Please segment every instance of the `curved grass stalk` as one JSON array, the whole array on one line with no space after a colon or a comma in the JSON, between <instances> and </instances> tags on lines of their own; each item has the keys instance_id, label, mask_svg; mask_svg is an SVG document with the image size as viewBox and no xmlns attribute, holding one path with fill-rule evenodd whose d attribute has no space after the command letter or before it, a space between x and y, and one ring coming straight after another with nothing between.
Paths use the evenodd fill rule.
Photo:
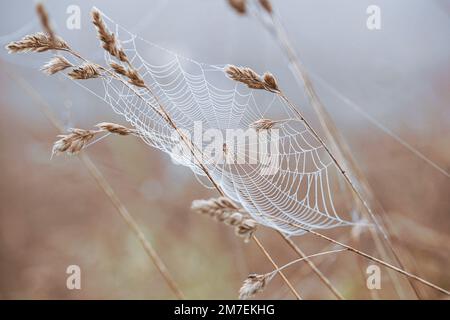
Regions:
<instances>
[{"instance_id":1,"label":"curved grass stalk","mask_svg":"<svg viewBox=\"0 0 450 320\"><path fill-rule=\"evenodd\" d=\"M350 174L356 177L357 185L346 176L354 192L354 196L361 202L364 208L363 212L373 221L384 239L387 246L390 250L396 262L404 270L404 266L390 238L387 226L383 221L383 216L379 215L380 219L375 215L371 204L364 199L369 198L375 200L374 194L365 177L354 160L347 144L317 94L307 72L300 61L282 24L275 14L272 4L270 8L263 6L269 19L262 22L269 32L277 41L282 51L286 56L291 65L291 71L299 83L303 83L310 103L317 116L333 151L337 159L345 165ZM371 234L377 248L383 256L387 257L387 253L382 246L379 236L373 229L370 229ZM419 291L409 279L408 280L417 297L421 297ZM398 292L401 293L402 289L394 278L394 284ZM383 207L379 206L381 212L384 213Z\"/></svg>"},{"instance_id":2,"label":"curved grass stalk","mask_svg":"<svg viewBox=\"0 0 450 320\"><path fill-rule=\"evenodd\" d=\"M116 194L111 186L98 168L87 154L85 153L79 155L79 158L101 189L107 196L117 210L128 226L138 239L147 254L175 296L179 299L185 299L185 296L174 279L169 270L156 250L146 238L143 232L136 221ZM9 72L7 73L36 103L43 113L56 129L63 133L65 131L63 126L51 111L48 105L38 93L22 78Z\"/></svg>"},{"instance_id":3,"label":"curved grass stalk","mask_svg":"<svg viewBox=\"0 0 450 320\"><path fill-rule=\"evenodd\" d=\"M304 231L314 235L327 241L335 244L347 249L352 252L367 259L380 264L403 275L407 277L418 281L450 297L450 291L443 288L405 270L395 266L385 261L370 255L360 250L329 237L310 229L304 227L304 226L276 217L271 217L271 219L281 221L290 225L298 228Z\"/></svg>"},{"instance_id":4,"label":"curved grass stalk","mask_svg":"<svg viewBox=\"0 0 450 320\"><path fill-rule=\"evenodd\" d=\"M93 10L93 22L97 29L99 37L103 44L103 48L113 56L128 66L128 70L117 64L112 65L114 72L98 64L93 63L83 57L82 55L70 48L70 46L61 39L56 37L50 28L48 15L42 5L38 4L38 13L41 23L48 34L46 38L44 34L39 34L37 39L29 36L20 42L11 43L6 47L12 52L26 52L30 51L39 52L43 52L48 50L59 51L64 51L81 60L85 64L74 71L79 71L75 76L69 75L76 79L88 79L84 77L85 65L90 70L88 77L97 77L101 76L99 71L116 80L120 81L130 89L133 93L167 122L176 132L189 149L193 156L195 161L205 174L220 194L224 195L223 191L212 177L208 170L197 155L198 149L192 141L185 136L175 123L162 104L158 97L144 81L128 59L124 51L118 48L114 37L106 28L98 11ZM151 94L157 103L159 108L157 108L149 103L133 86L143 87ZM273 266L277 268L275 262L259 240L253 234L252 238ZM302 299L296 290L282 272L279 272L283 279L297 299ZM121 76L129 78L126 82ZM106 194L112 190L105 189ZM124 216L125 220L129 221L128 217Z\"/></svg>"}]
</instances>

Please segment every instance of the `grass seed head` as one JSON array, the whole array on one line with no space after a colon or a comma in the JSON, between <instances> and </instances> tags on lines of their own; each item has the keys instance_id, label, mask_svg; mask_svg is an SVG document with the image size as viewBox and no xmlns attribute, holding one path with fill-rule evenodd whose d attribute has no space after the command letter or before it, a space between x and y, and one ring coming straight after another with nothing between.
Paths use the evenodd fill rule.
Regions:
<instances>
[{"instance_id":1,"label":"grass seed head","mask_svg":"<svg viewBox=\"0 0 450 320\"><path fill-rule=\"evenodd\" d=\"M244 15L246 12L246 0L228 0L229 5L239 14Z\"/></svg>"},{"instance_id":2,"label":"grass seed head","mask_svg":"<svg viewBox=\"0 0 450 320\"><path fill-rule=\"evenodd\" d=\"M66 50L70 48L65 41L57 36L53 41L47 34L40 32L31 35L27 35L20 40L9 43L6 47L9 53L39 52L44 52L50 50Z\"/></svg>"},{"instance_id":3,"label":"grass seed head","mask_svg":"<svg viewBox=\"0 0 450 320\"><path fill-rule=\"evenodd\" d=\"M100 72L98 68L95 64L89 63L85 63L80 66L74 69L68 74L72 79L77 80L84 80L89 79L96 78L100 76Z\"/></svg>"},{"instance_id":4,"label":"grass seed head","mask_svg":"<svg viewBox=\"0 0 450 320\"><path fill-rule=\"evenodd\" d=\"M73 66L67 59L62 56L58 55L56 55L41 68L42 71L48 75L52 75L59 72L64 70Z\"/></svg>"}]
</instances>

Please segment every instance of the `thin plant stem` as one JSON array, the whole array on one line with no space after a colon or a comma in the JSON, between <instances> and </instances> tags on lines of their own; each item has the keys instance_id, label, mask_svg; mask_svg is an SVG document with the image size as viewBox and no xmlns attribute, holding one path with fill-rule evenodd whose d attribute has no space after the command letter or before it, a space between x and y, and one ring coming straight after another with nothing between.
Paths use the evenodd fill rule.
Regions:
<instances>
[{"instance_id":1,"label":"thin plant stem","mask_svg":"<svg viewBox=\"0 0 450 320\"><path fill-rule=\"evenodd\" d=\"M178 299L185 299L184 295L169 272L165 264L151 244L149 242L135 220L121 201L105 178L91 160L85 153L81 153L79 156L84 165L86 166L89 172L103 191L109 198L129 227L136 235L147 254L151 259L173 292L174 292Z\"/></svg>"},{"instance_id":2,"label":"thin plant stem","mask_svg":"<svg viewBox=\"0 0 450 320\"><path fill-rule=\"evenodd\" d=\"M440 292L450 296L450 291L449 291L422 278L407 271L382 260L372 256L360 250L331 238L315 231L304 227L304 226L276 217L271 217L271 219L278 220L300 229L330 242L346 248L351 251L367 259L378 263L386 267L406 276L410 278L418 281Z\"/></svg>"},{"instance_id":3,"label":"thin plant stem","mask_svg":"<svg viewBox=\"0 0 450 320\"><path fill-rule=\"evenodd\" d=\"M159 115L176 131L179 136L189 149L194 158L194 159L201 169L206 175L213 185L223 197L224 193L211 175L209 171L199 158L197 154L199 150L192 141L187 138L175 123L160 101L158 97L147 84L144 84L144 88L153 96L160 109L157 109L153 106L133 88L134 87L112 72L97 64L96 65L108 74L115 79L120 81L130 89L140 99L146 104L150 106ZM251 238L257 243L258 247L272 264L276 268L276 264L262 244L255 235ZM297 299L301 299L299 294L289 281L284 274L280 273L281 276L292 292ZM64 51L66 51L84 62L92 63L77 52L71 49L69 49ZM134 67L128 62L129 67L132 68Z\"/></svg>"},{"instance_id":4,"label":"thin plant stem","mask_svg":"<svg viewBox=\"0 0 450 320\"><path fill-rule=\"evenodd\" d=\"M282 93L280 93L280 97L288 104L292 111L296 113L300 120L302 120L306 127L319 142L321 144L332 160L349 185L353 192L367 211L377 227L379 229L391 250L397 262L402 267L400 268L405 269L391 243L387 234L378 222L373 211L371 207L366 200L346 171L337 159L337 158L323 140L317 133L314 129L304 117L295 105L291 103L289 99ZM413 290L418 297L420 297L418 291L408 278L408 282L410 283Z\"/></svg>"},{"instance_id":5,"label":"thin plant stem","mask_svg":"<svg viewBox=\"0 0 450 320\"><path fill-rule=\"evenodd\" d=\"M255 235L252 236L252 237L254 241L257 245L274 267L275 269L279 268L267 251ZM291 291L295 296L298 300L302 300L302 298L286 277L282 271L281 270L277 273L279 273L281 277L285 282L288 286Z\"/></svg>"},{"instance_id":6,"label":"thin plant stem","mask_svg":"<svg viewBox=\"0 0 450 320\"><path fill-rule=\"evenodd\" d=\"M358 177L359 183L362 187L365 194L369 194L374 199L372 191L364 176L351 155L349 148L317 94L307 72L303 67L291 43L286 31L273 12L269 13L270 21L269 23L264 24L276 39L283 53L285 54L292 66L291 70L294 76L298 81L303 83L309 100L333 149L338 157L340 157L344 163L346 163L353 174ZM395 249L385 228L375 215L367 202L363 200L363 205L381 233L394 258L401 268L405 268ZM381 249L381 244L377 239L379 238L378 234L372 228L370 231L378 249L383 255L387 256L386 252ZM408 279L409 282L417 297L420 298L420 294L412 282ZM395 280L394 283L398 291L402 291ZM359 200L361 193L358 191L355 195Z\"/></svg>"},{"instance_id":7,"label":"thin plant stem","mask_svg":"<svg viewBox=\"0 0 450 320\"><path fill-rule=\"evenodd\" d=\"M297 254L301 257L298 261L302 261L304 260L309 266L312 270L320 279L332 292L339 300L341 300L345 299L341 293L339 291L330 281L320 270L309 258L311 257L306 255L291 239L280 233L281 234L283 238L293 250L297 252Z\"/></svg>"},{"instance_id":8,"label":"thin plant stem","mask_svg":"<svg viewBox=\"0 0 450 320\"><path fill-rule=\"evenodd\" d=\"M349 250L346 248L343 249L330 250L328 251L322 252L306 256L306 254L304 257L296 259L286 264L271 272L269 273L275 273L280 271L292 265L301 261L304 261L305 259L309 259L311 258L329 254L341 252Z\"/></svg>"}]
</instances>

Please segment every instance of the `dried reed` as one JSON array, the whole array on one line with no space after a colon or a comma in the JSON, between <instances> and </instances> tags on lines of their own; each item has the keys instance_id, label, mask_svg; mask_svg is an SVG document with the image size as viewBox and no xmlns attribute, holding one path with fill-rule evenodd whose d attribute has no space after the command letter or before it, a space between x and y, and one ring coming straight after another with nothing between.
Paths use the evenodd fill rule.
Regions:
<instances>
[{"instance_id":1,"label":"dried reed","mask_svg":"<svg viewBox=\"0 0 450 320\"><path fill-rule=\"evenodd\" d=\"M246 13L246 0L228 0L229 5L235 9L238 14L242 14L241 15Z\"/></svg>"},{"instance_id":2,"label":"dried reed","mask_svg":"<svg viewBox=\"0 0 450 320\"><path fill-rule=\"evenodd\" d=\"M251 274L245 279L243 284L239 291L239 299L244 300L248 299L252 297L258 293L263 291L266 286L272 279L276 273L267 273L262 275L256 274Z\"/></svg>"},{"instance_id":3,"label":"dried reed","mask_svg":"<svg viewBox=\"0 0 450 320\"><path fill-rule=\"evenodd\" d=\"M275 126L278 122L270 119L260 119L250 124L249 127L258 131L261 130L269 130Z\"/></svg>"},{"instance_id":4,"label":"dried reed","mask_svg":"<svg viewBox=\"0 0 450 320\"><path fill-rule=\"evenodd\" d=\"M362 204L364 214L374 222L381 233L396 262L404 269L403 263L398 256L388 234L385 230L388 226L381 223L373 213L372 206L375 206L376 198L368 182L351 154L350 149L348 145L333 121L317 94L307 72L303 66L291 43L286 31L282 25L276 18L269 0L260 1L260 5L267 11L269 18L270 23L263 24L269 31L277 39L277 43L280 47L292 66L291 70L294 76L299 82L304 84L309 100L319 120L333 151L341 162L346 165L351 176L355 176L365 198L371 200L371 206L368 207L364 204ZM386 258L388 256L381 242L380 236L374 229L370 229L371 235L379 252ZM396 279L396 275L389 272L391 277L394 281L395 288L402 296L402 291ZM381 215L381 219L387 215L382 206L378 204L378 211ZM408 279L416 295L420 297L419 293L412 282ZM358 203L360 197L354 193L353 194ZM269 3L270 9L268 11L268 5L262 2Z\"/></svg>"},{"instance_id":5,"label":"dried reed","mask_svg":"<svg viewBox=\"0 0 450 320\"><path fill-rule=\"evenodd\" d=\"M160 109L155 109L151 104L150 107L156 111L178 134L183 142L186 144L194 158L195 161L222 197L224 193L201 160L198 155L201 151L194 145L192 141L185 136L172 119L159 99L157 95L153 93L152 89L143 82L143 86L153 97L156 101ZM258 247L275 268L278 267L270 255L255 235L250 236L254 240ZM288 286L297 299L301 299L301 297L283 273L280 271L280 275ZM100 14L93 14L94 24L99 25L103 25ZM144 103L149 104L137 91L133 91ZM135 70L130 62L126 58L126 62L130 70ZM99 32L105 33L106 28L101 28ZM98 35L102 41L102 34ZM123 70L119 71L123 73Z\"/></svg>"},{"instance_id":6,"label":"dried reed","mask_svg":"<svg viewBox=\"0 0 450 320\"><path fill-rule=\"evenodd\" d=\"M300 229L304 231L314 235L327 241L340 246L347 249L352 252L369 260L376 262L407 277L418 281L440 292L450 296L450 291L443 288L405 270L382 260L372 256L360 250L331 238L313 230L304 227L304 226L294 223L288 221L284 219L276 217L270 217L274 220L283 222Z\"/></svg>"},{"instance_id":7,"label":"dried reed","mask_svg":"<svg viewBox=\"0 0 450 320\"><path fill-rule=\"evenodd\" d=\"M62 38L56 37L53 41L47 34L40 32L31 35L27 35L21 39L21 40L9 43L6 47L9 53L43 52L50 50L65 50L69 49L67 44Z\"/></svg>"},{"instance_id":8,"label":"dried reed","mask_svg":"<svg viewBox=\"0 0 450 320\"><path fill-rule=\"evenodd\" d=\"M228 65L224 70L231 79L243 83L253 89L262 89L277 94L281 94L278 84L274 76L268 72L265 73L262 79L256 72L249 68L239 67ZM333 293L338 299L343 299L342 295L320 271L312 262L306 259L307 263L324 283ZM258 130L264 129L264 127L274 127L270 120L260 119L249 126L253 127ZM287 244L303 258L305 257L304 253L297 247L293 241L286 237L284 234L280 233Z\"/></svg>"},{"instance_id":9,"label":"dried reed","mask_svg":"<svg viewBox=\"0 0 450 320\"><path fill-rule=\"evenodd\" d=\"M88 60L84 58L78 53L74 51L66 44L62 44L56 45L55 41L50 41L48 36L43 35L42 39L31 39L29 35L25 40L9 44L7 47L10 52L20 52L31 51L42 52L52 49L65 51L82 60L85 66L91 64ZM104 24L98 11L92 13L93 22L99 32L99 37L103 44L103 48L118 59L128 64L130 70L135 70L127 58L123 50L118 48L114 35L109 34ZM197 156L195 147L178 128L157 97L150 88L144 82L142 85L155 99L160 109L155 109L153 105L148 105L174 128L182 140L189 147L194 158L221 195L224 195L222 191L212 177L204 165ZM267 251L254 234L252 238L267 258L276 269L277 266ZM300 296L281 271L280 275L297 298L301 300ZM137 97L141 99L147 104L149 103L144 99L141 94L130 87L130 89ZM103 67L95 66L106 73L110 76L121 81Z\"/></svg>"},{"instance_id":10,"label":"dried reed","mask_svg":"<svg viewBox=\"0 0 450 320\"><path fill-rule=\"evenodd\" d=\"M280 92L279 91L277 82L271 73L265 73L262 77L250 68L246 67L239 67L232 65L228 65L225 69L225 71L229 77L233 80L246 84L249 88L256 89L261 89L266 90L270 92L276 93Z\"/></svg>"},{"instance_id":11,"label":"dried reed","mask_svg":"<svg viewBox=\"0 0 450 320\"><path fill-rule=\"evenodd\" d=\"M277 93L286 103L291 110L298 116L298 119L302 121L308 130L317 140L323 147L347 182L353 191L358 197L360 201L369 212L372 212L365 200L338 160L315 130L300 112L297 107L295 107L280 89ZM439 287L425 280L406 271L402 268L396 267L386 262L373 257L365 253L361 255L367 258L369 257L374 261L382 261L384 265L408 277L419 281L442 292L449 294L446 290ZM244 70L251 70L251 74L258 74L249 68L234 68L228 69L227 67L226 72L230 75L229 69L230 71L237 76L233 77L230 76L233 80L241 82L249 86L249 83L253 85L253 80L248 77L238 77L243 72L236 72L235 69ZM300 228L300 225L289 223L315 235L321 235L311 230L307 229L303 226ZM352 247L352 251L359 254L362 252ZM287 221L278 218L272 217L274 219L283 221L287 223ZM259 87L258 89L268 89ZM349 248L349 245L344 247Z\"/></svg>"},{"instance_id":12,"label":"dried reed","mask_svg":"<svg viewBox=\"0 0 450 320\"><path fill-rule=\"evenodd\" d=\"M261 8L262 6L264 10L265 9L267 13L272 14L273 10L273 8L271 2L268 0L259 0L259 2L261 6Z\"/></svg>"},{"instance_id":13,"label":"dried reed","mask_svg":"<svg viewBox=\"0 0 450 320\"><path fill-rule=\"evenodd\" d=\"M247 7L246 0L228 0L229 5L239 14L242 15L246 14L247 10ZM267 13L272 14L273 8L271 2L268 0L258 0L258 1L261 6Z\"/></svg>"},{"instance_id":14,"label":"dried reed","mask_svg":"<svg viewBox=\"0 0 450 320\"><path fill-rule=\"evenodd\" d=\"M106 122L103 122L96 125L99 130L89 130L74 128L68 129L69 133L65 134L57 135L60 139L55 142L53 146L53 150L52 154L57 155L66 152L71 155L78 154L82 149L88 145L97 134L101 133L106 132L123 136L132 134L137 136L137 130L128 128L124 126L118 124Z\"/></svg>"},{"instance_id":15,"label":"dried reed","mask_svg":"<svg viewBox=\"0 0 450 320\"><path fill-rule=\"evenodd\" d=\"M136 70L128 68L126 68L114 62L110 63L110 64L113 69L117 74L122 75L128 78L128 82L136 86L141 87L145 87L145 83Z\"/></svg>"},{"instance_id":16,"label":"dried reed","mask_svg":"<svg viewBox=\"0 0 450 320\"><path fill-rule=\"evenodd\" d=\"M94 64L90 63L83 63L83 64L74 69L70 72L68 74L72 79L77 80L84 80L89 79L96 78L100 76L100 71L98 67Z\"/></svg>"},{"instance_id":17,"label":"dried reed","mask_svg":"<svg viewBox=\"0 0 450 320\"><path fill-rule=\"evenodd\" d=\"M125 127L125 126L113 123L105 122L103 122L96 125L100 130L124 136L132 134L137 135L138 133L136 129L133 129Z\"/></svg>"},{"instance_id":18,"label":"dried reed","mask_svg":"<svg viewBox=\"0 0 450 320\"><path fill-rule=\"evenodd\" d=\"M48 15L42 3L38 3L36 6L36 11L39 18L44 31L48 36L51 42L54 42L56 38L53 30L50 24L50 20Z\"/></svg>"},{"instance_id":19,"label":"dried reed","mask_svg":"<svg viewBox=\"0 0 450 320\"><path fill-rule=\"evenodd\" d=\"M137 237L147 254L150 258L163 278L177 298L184 299L184 295L175 281L165 264L151 244L147 239L137 223L131 215L128 210L118 197L99 169L86 154L80 154L81 161L86 167L99 186L109 198L129 227ZM10 53L25 52L33 51L36 52L43 52L51 49L57 50L70 51L75 57L81 58L78 54L70 50L69 46L61 38L55 37L56 41L51 41L43 33L40 40L36 42L26 43L23 40L9 44L7 48ZM29 96L35 100L43 113L56 128L62 131L63 127L52 112L47 102L41 97L37 91L22 78L14 74L8 73L24 90ZM37 11L41 21L42 22L48 21L43 27L49 29L51 34L55 34L51 30L48 20L48 15L45 9L42 5L38 5ZM100 130L107 130L112 126L106 126ZM29 39L33 36L27 36L23 39Z\"/></svg>"},{"instance_id":20,"label":"dried reed","mask_svg":"<svg viewBox=\"0 0 450 320\"><path fill-rule=\"evenodd\" d=\"M221 197L217 198L213 198L206 200L196 200L192 202L191 208L194 212L212 217L218 221L234 227L236 235L243 237L245 242L248 242L257 228L257 222L241 212L239 208L229 199L225 197Z\"/></svg>"},{"instance_id":21,"label":"dried reed","mask_svg":"<svg viewBox=\"0 0 450 320\"><path fill-rule=\"evenodd\" d=\"M59 72L71 67L74 67L66 58L60 55L56 55L40 69L48 75L52 75Z\"/></svg>"},{"instance_id":22,"label":"dried reed","mask_svg":"<svg viewBox=\"0 0 450 320\"><path fill-rule=\"evenodd\" d=\"M127 62L128 58L122 48L119 48L114 34L109 31L103 21L100 14L97 10L92 10L92 23L97 27L98 36L102 43L102 47L113 56L117 58L123 62Z\"/></svg>"},{"instance_id":23,"label":"dried reed","mask_svg":"<svg viewBox=\"0 0 450 320\"><path fill-rule=\"evenodd\" d=\"M184 299L185 297L179 286L162 259L156 250L146 238L143 232L136 221L123 203L117 195L102 173L91 159L86 153L81 153L78 157L83 165L88 169L88 171L124 220L126 224L138 239L150 259L170 289L178 299ZM53 126L58 130L63 132L64 128L52 111L50 106L34 88L23 78L15 74L8 72L8 74L24 91L28 95L37 103L33 104L37 106Z\"/></svg>"},{"instance_id":24,"label":"dried reed","mask_svg":"<svg viewBox=\"0 0 450 320\"><path fill-rule=\"evenodd\" d=\"M53 148L52 153L57 155L61 153L66 152L70 154L78 154L81 150L88 142L92 140L96 133L96 131L74 128L70 129L68 134L57 135L60 139L55 142Z\"/></svg>"},{"instance_id":25,"label":"dried reed","mask_svg":"<svg viewBox=\"0 0 450 320\"><path fill-rule=\"evenodd\" d=\"M276 273L294 264L304 260L319 256L336 253L349 250L346 248L340 249L327 251L314 254L297 259L290 262L268 273L262 275L256 274L251 274L245 279L243 284L239 291L239 299L243 299L242 300L250 298L260 292L262 292L269 282L272 280Z\"/></svg>"}]
</instances>

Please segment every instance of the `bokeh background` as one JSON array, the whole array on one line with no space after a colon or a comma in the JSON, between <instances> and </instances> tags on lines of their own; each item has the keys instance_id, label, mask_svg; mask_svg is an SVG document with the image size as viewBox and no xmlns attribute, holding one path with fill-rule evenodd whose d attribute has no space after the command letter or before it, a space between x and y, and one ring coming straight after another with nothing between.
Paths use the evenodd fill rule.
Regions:
<instances>
[{"instance_id":1,"label":"bokeh background","mask_svg":"<svg viewBox=\"0 0 450 320\"><path fill-rule=\"evenodd\" d=\"M299 55L314 79L324 78L337 92L351 100L386 129L381 130L326 87L315 81L318 93L349 144L354 156L386 212L394 242L407 269L446 288L450 288L450 179L401 144L385 131L402 139L446 171L450 171L450 7L447 0L327 0L273 1ZM0 105L0 299L169 299L174 297L135 237L77 157L60 156L50 159L52 144L58 132L38 107L45 104L65 127L89 128L101 121L127 123L112 112L108 105L62 76L47 77L38 70L51 54L8 55L3 48L7 43L40 29L32 1L0 2ZM272 269L253 243L244 244L230 228L190 212L190 201L215 195L199 184L188 169L174 165L167 156L130 137L111 137L89 148L87 152L144 231L187 296L194 299L236 298L239 287L248 274L268 272ZM290 72L286 59L272 38L254 18L237 15L224 0L92 1L45 1L57 33L93 60L101 61L102 55L88 14L92 6L96 6L131 31L172 51L205 63L247 65L258 71L271 70L292 99L303 106L305 113L317 123L314 114ZM313 260L347 298L400 298L386 272L382 267L382 289L376 292L366 289L365 270L369 263L348 252ZM287 275L306 299L334 298L304 264L287 269ZM274 231L261 228L258 233L279 264L287 263L296 257ZM365 231L357 238L349 227L325 233L377 255L370 237ZM260 298L289 299L293 296L277 276ZM373 3L381 7L382 30L371 31L366 28L366 8ZM66 289L67 265L78 264L82 271L82 290ZM310 236L293 238L310 255L330 247L327 243ZM71 4L81 7L81 30L70 30L66 27L67 9ZM415 297L406 280L400 277L399 286L405 299ZM418 285L423 298L445 298L434 290Z\"/></svg>"}]
</instances>

